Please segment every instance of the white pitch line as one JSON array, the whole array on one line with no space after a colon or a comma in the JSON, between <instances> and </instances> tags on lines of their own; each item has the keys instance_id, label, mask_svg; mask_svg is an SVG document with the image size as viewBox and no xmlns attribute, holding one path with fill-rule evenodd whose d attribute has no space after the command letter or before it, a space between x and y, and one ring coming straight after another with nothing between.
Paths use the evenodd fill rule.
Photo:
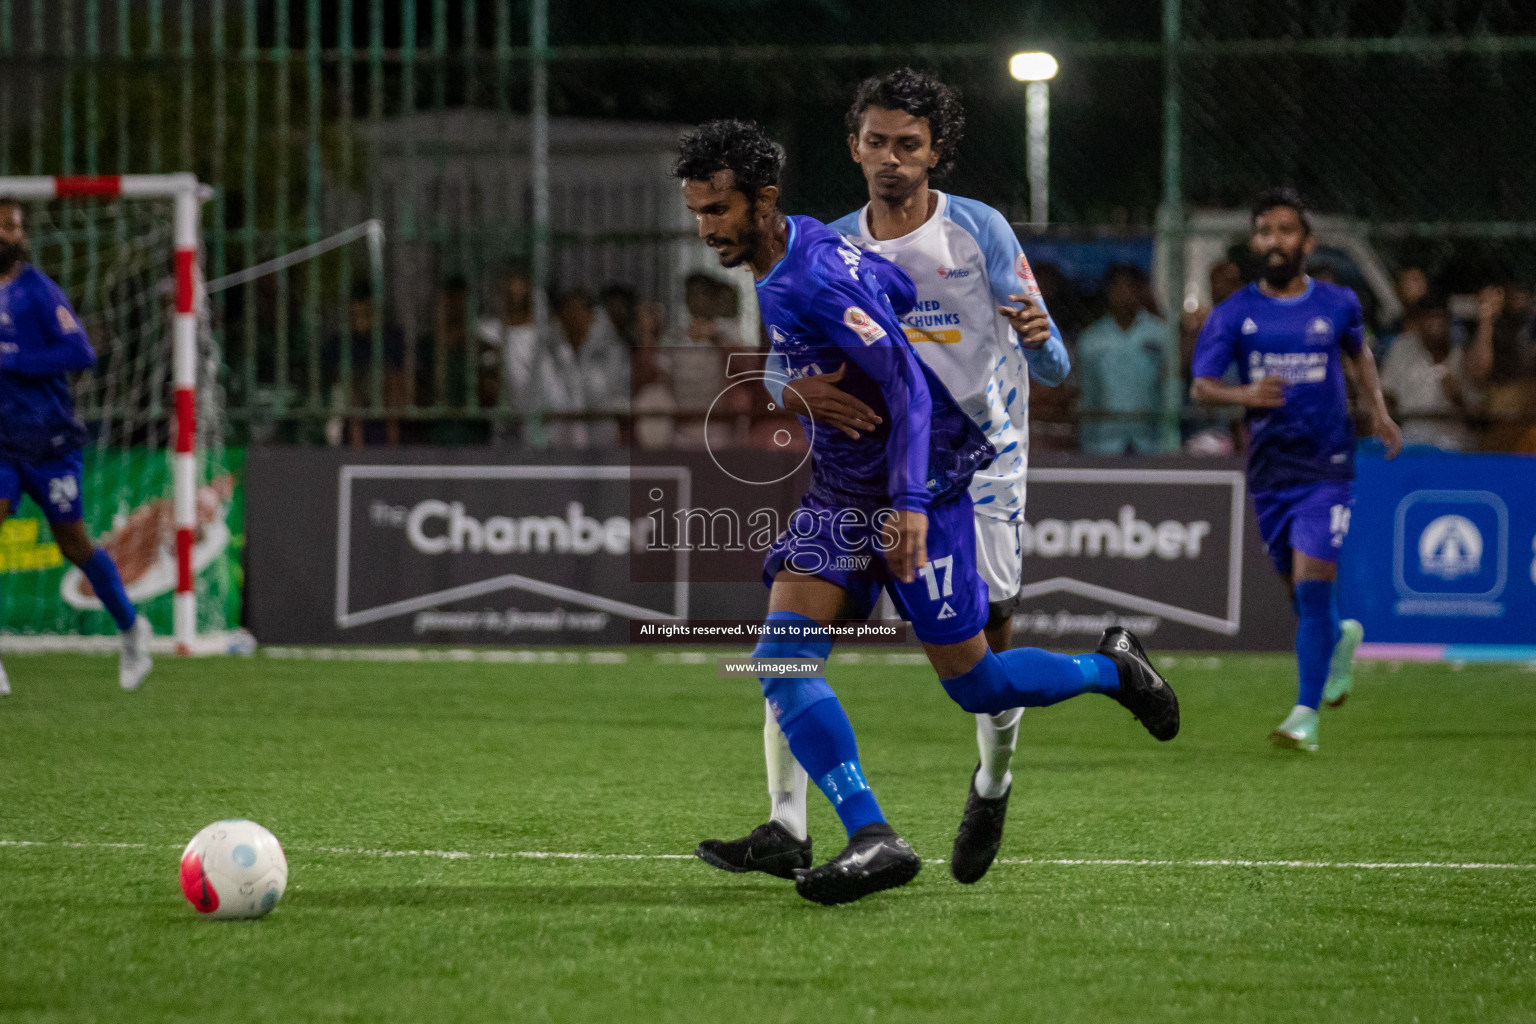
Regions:
<instances>
[{"instance_id":1,"label":"white pitch line","mask_svg":"<svg viewBox=\"0 0 1536 1024\"><path fill-rule=\"evenodd\" d=\"M994 863L1025 866L1187 867L1231 867L1317 869L1363 869L1372 870L1411 869L1434 870L1500 870L1523 871L1536 870L1536 864L1480 862L1345 862L1290 860L1204 859L1071 859L999 858Z\"/></svg>"},{"instance_id":2,"label":"white pitch line","mask_svg":"<svg viewBox=\"0 0 1536 1024\"><path fill-rule=\"evenodd\" d=\"M1240 868L1379 870L1516 871L1536 871L1536 863L1468 862L1313 861L1308 860L1105 858L998 858L996 864L1014 866L1085 867ZM394 850L389 848L329 847L290 847L290 852L383 858L420 857L450 860L475 859L515 859L593 861L692 861L694 854L601 853L554 851L467 851L416 849ZM146 843L12 840L0 839L0 847L95 849L149 849ZM929 858L928 864L943 864L944 860ZM179 846L166 846L162 849L179 849Z\"/></svg>"}]
</instances>

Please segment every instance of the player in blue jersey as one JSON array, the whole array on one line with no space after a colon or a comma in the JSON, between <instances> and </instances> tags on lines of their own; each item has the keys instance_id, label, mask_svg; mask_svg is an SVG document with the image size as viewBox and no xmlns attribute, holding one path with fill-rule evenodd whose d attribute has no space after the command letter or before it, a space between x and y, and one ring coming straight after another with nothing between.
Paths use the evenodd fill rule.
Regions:
<instances>
[{"instance_id":1,"label":"player in blue jersey","mask_svg":"<svg viewBox=\"0 0 1536 1024\"><path fill-rule=\"evenodd\" d=\"M896 311L914 302L912 282L900 268L860 250L812 218L786 216L777 209L782 152L755 124L716 120L684 136L674 170L702 237L726 267L750 266L773 351L784 357L792 380L846 366L841 385L881 417L875 429L854 436L801 419L812 449L812 486L765 560L764 581L770 586L769 611L754 658L824 661L833 646L829 626L835 620L865 618L883 587L916 633L950 697L972 714L1048 705L1088 692L1108 694L1132 711L1157 738L1170 739L1178 730L1178 702L1132 635L1118 628L1107 631L1096 653L1074 657L1021 648L997 654L989 650L983 630L988 612L985 587L975 569L974 513L967 489L974 472L996 456L985 436L910 348ZM793 874L800 895L822 904L844 903L912 880L921 860L887 823L861 768L852 726L825 677L763 673L761 686L797 760L833 805L850 838L846 848L828 863L809 870L809 849Z\"/></svg>"},{"instance_id":2,"label":"player in blue jersey","mask_svg":"<svg viewBox=\"0 0 1536 1024\"><path fill-rule=\"evenodd\" d=\"M937 190L930 182L953 168L964 132L964 110L955 91L930 74L903 68L860 83L846 118L850 155L865 177L869 203L828 225L860 248L894 262L912 279L918 302L902 316L904 332L916 352L990 441L1000 457L975 474L969 489L975 510L977 565L988 592L987 640L993 651L1006 651L1023 571L1022 545L1028 450L1028 403L1031 379L1055 387L1070 373L1070 360L1015 234L1001 213L980 202ZM966 885L982 879L1000 849L1023 708L974 716L979 755L949 860L951 875ZM771 821L757 838L707 841L701 848L712 861L737 868L773 866L775 853L794 853L808 839L807 781L770 712L764 730ZM799 379L790 395L814 421L857 435L878 425L873 410L839 387L839 371ZM783 356L769 359L768 390L777 405L785 403Z\"/></svg>"},{"instance_id":3,"label":"player in blue jersey","mask_svg":"<svg viewBox=\"0 0 1536 1024\"><path fill-rule=\"evenodd\" d=\"M1303 271L1315 242L1306 208L1294 190L1276 188L1261 195L1252 210L1250 248L1261 265L1262 277L1220 304L1205 322L1194 351L1192 397L1199 402L1245 405L1250 433L1248 479L1263 540L1275 566L1290 587L1298 620L1295 643L1299 682L1297 703L1270 737L1280 746L1309 751L1317 750L1318 710L1325 696L1333 704L1341 703L1349 692L1353 654L1363 634L1357 622L1340 623L1335 588L1338 553L1350 526L1355 436L1346 398L1345 367L1347 363L1371 412L1370 432L1382 439L1389 459L1401 449L1401 434L1387 412L1371 350L1365 345L1360 301L1350 289L1310 279ZM1224 384L1221 379L1233 362L1238 366L1239 384Z\"/></svg>"},{"instance_id":4,"label":"player in blue jersey","mask_svg":"<svg viewBox=\"0 0 1536 1024\"><path fill-rule=\"evenodd\" d=\"M62 555L82 570L122 634L119 683L126 690L136 689L150 670L150 626L129 600L110 554L95 545L83 525L82 448L87 432L74 413L70 374L95 366L95 351L61 288L28 261L29 249L23 206L14 199L0 198L0 524L14 512L25 494L43 510Z\"/></svg>"}]
</instances>

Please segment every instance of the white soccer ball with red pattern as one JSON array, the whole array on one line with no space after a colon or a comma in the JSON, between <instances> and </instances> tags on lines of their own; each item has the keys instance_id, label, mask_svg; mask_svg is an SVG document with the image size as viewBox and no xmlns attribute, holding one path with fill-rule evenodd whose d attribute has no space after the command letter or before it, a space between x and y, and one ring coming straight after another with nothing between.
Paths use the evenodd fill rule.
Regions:
<instances>
[{"instance_id":1,"label":"white soccer ball with red pattern","mask_svg":"<svg viewBox=\"0 0 1536 1024\"><path fill-rule=\"evenodd\" d=\"M211 918L228 919L257 918L271 911L285 891L288 871L286 857L276 837L260 824L244 819L226 819L209 825L194 836L183 852L180 868L181 890L198 912Z\"/></svg>"}]
</instances>

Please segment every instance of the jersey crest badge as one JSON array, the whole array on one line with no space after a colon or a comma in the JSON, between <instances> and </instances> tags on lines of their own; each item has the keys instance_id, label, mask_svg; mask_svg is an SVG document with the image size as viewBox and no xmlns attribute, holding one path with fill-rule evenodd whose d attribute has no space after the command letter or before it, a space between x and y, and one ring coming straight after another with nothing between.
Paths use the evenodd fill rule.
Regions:
<instances>
[{"instance_id":1,"label":"jersey crest badge","mask_svg":"<svg viewBox=\"0 0 1536 1024\"><path fill-rule=\"evenodd\" d=\"M876 323L860 308L856 306L849 306L843 314L843 322L861 338L865 345L869 345L886 336L886 332Z\"/></svg>"},{"instance_id":2,"label":"jersey crest badge","mask_svg":"<svg viewBox=\"0 0 1536 1024\"><path fill-rule=\"evenodd\" d=\"M1305 340L1308 344L1317 345L1326 345L1333 339L1333 323L1326 317L1315 317L1308 324L1305 335Z\"/></svg>"},{"instance_id":3,"label":"jersey crest badge","mask_svg":"<svg viewBox=\"0 0 1536 1024\"><path fill-rule=\"evenodd\" d=\"M1252 318L1245 318L1242 324L1241 329L1242 334L1247 335L1257 334L1258 328Z\"/></svg>"}]
</instances>

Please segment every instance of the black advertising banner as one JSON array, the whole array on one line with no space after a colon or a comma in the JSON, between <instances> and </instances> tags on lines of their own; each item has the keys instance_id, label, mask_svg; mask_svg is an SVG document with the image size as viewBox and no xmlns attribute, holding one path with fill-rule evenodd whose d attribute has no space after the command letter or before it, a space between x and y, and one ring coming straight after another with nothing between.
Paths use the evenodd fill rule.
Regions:
<instances>
[{"instance_id":1,"label":"black advertising banner","mask_svg":"<svg viewBox=\"0 0 1536 1024\"><path fill-rule=\"evenodd\" d=\"M799 455L755 452L752 477L699 452L612 452L488 449L251 448L247 462L248 625L261 643L524 645L628 643L635 622L761 620L767 601L760 575L763 552L797 504L806 476ZM1016 643L1085 650L1107 625L1123 623L1160 649L1281 649L1291 646L1292 615L1255 534L1240 465L1233 460L1140 460L1050 461L1031 470L1026 524L1021 528L1025 579L1014 632Z\"/></svg>"},{"instance_id":2,"label":"black advertising banner","mask_svg":"<svg viewBox=\"0 0 1536 1024\"><path fill-rule=\"evenodd\" d=\"M1023 587L1013 630L1014 643L1062 648L1084 648L1108 625L1122 624L1143 638L1149 648L1186 649L1278 650L1292 647L1294 620L1283 584L1277 578L1257 534L1240 459L1104 459L1046 460L1037 456L1029 474L1026 523L1020 535L1024 556Z\"/></svg>"},{"instance_id":3,"label":"black advertising banner","mask_svg":"<svg viewBox=\"0 0 1536 1024\"><path fill-rule=\"evenodd\" d=\"M765 606L760 552L747 549L736 510L759 505L780 520L798 499L794 457L762 452L760 462L784 461L789 476L769 487L723 479L705 452L669 453L646 465L618 450L609 453L476 449L317 449L252 448L248 578L249 628L263 643L513 645L629 642L631 620L678 621L696 613L719 619L759 619Z\"/></svg>"}]
</instances>

